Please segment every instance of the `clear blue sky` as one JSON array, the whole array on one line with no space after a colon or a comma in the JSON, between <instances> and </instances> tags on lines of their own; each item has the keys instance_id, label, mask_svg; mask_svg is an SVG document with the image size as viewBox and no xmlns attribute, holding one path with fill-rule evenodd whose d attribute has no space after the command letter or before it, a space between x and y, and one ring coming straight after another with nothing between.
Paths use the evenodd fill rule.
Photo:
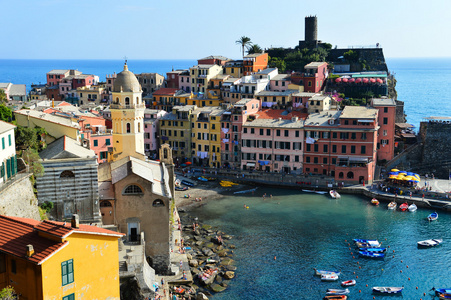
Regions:
<instances>
[{"instance_id":1,"label":"clear blue sky","mask_svg":"<svg viewBox=\"0 0 451 300\"><path fill-rule=\"evenodd\" d=\"M1 36L0 58L7 59L19 58L32 59L121 59L125 56L131 59L195 59L211 55L221 55L234 59L240 59L242 49L234 42L242 36L248 36L256 44L263 48L272 46L293 47L304 38L304 17L315 14L318 18L318 38L340 48L359 45L374 45L380 42L386 57L450 57L451 39L448 32L451 28L451 0L357 0L325 0L321 1L287 0L283 1L251 0L204 1L200 0L123 1L111 0L0 0L1 14L0 20Z\"/></svg>"}]
</instances>

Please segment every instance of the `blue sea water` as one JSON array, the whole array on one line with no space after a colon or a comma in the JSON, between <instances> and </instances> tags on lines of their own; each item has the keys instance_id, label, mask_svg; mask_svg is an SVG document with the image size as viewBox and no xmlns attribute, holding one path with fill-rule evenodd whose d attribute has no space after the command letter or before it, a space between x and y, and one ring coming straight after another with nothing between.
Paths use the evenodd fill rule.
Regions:
<instances>
[{"instance_id":1,"label":"blue sea water","mask_svg":"<svg viewBox=\"0 0 451 300\"><path fill-rule=\"evenodd\" d=\"M211 201L206 205L194 210L190 214L234 237L230 242L236 245L234 256L237 268L236 275L225 292L214 295L212 299L323 299L328 288L340 288L340 281L356 279L357 285L350 288L350 299L392 299L388 297L372 294L371 286L404 286L403 299L429 299L429 290L433 287L451 287L451 279L449 271L451 267L451 232L449 228L451 215L443 212L439 212L439 219L431 223L425 219L432 210L419 208L415 213L390 211L384 203L377 207L370 204L368 199L358 196L344 195L338 200L332 200L329 196L302 192L297 190L259 188L254 195L247 194L231 195L217 201ZM371 239L378 239L384 247L389 247L385 259L371 259L358 257L352 238ZM314 268L342 272L338 282L322 282L319 277L314 276ZM433 238L444 238L444 243L438 247L426 249L417 248L418 241ZM264 193L273 197L263 199ZM250 209L244 209L245 203Z\"/></svg>"},{"instance_id":2,"label":"blue sea water","mask_svg":"<svg viewBox=\"0 0 451 300\"><path fill-rule=\"evenodd\" d=\"M422 119L431 116L451 116L451 106L450 102L451 88L449 81L451 77L451 58L411 58L407 59L397 58L386 58L387 64L390 71L396 73L398 99L405 102L405 112L407 116L407 121L412 124L418 129ZM53 69L77 69L83 73L97 75L104 81L107 74L117 73L123 70L123 60L11 60L0 59L0 82L12 82L18 84L26 84L29 88L32 83L46 83L46 73ZM173 69L186 69L196 64L197 60L128 60L129 69L135 73L152 72L164 75Z\"/></svg>"}]
</instances>

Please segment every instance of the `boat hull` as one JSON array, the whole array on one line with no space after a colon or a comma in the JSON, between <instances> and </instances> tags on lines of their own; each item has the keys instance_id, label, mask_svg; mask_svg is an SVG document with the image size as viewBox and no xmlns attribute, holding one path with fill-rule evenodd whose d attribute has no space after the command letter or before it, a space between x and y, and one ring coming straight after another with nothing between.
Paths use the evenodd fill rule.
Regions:
<instances>
[{"instance_id":1,"label":"boat hull","mask_svg":"<svg viewBox=\"0 0 451 300\"><path fill-rule=\"evenodd\" d=\"M373 287L372 290L374 293L385 294L394 294L401 293L403 289L403 287Z\"/></svg>"}]
</instances>

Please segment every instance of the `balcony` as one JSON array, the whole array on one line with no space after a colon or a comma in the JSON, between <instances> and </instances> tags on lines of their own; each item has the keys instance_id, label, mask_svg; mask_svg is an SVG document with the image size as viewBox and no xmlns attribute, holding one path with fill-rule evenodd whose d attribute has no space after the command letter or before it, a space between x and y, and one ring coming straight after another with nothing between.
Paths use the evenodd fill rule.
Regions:
<instances>
[{"instance_id":1,"label":"balcony","mask_svg":"<svg viewBox=\"0 0 451 300\"><path fill-rule=\"evenodd\" d=\"M145 108L145 104L141 103L142 104L130 105L122 105L118 103L113 103L110 105L110 109L130 109Z\"/></svg>"}]
</instances>

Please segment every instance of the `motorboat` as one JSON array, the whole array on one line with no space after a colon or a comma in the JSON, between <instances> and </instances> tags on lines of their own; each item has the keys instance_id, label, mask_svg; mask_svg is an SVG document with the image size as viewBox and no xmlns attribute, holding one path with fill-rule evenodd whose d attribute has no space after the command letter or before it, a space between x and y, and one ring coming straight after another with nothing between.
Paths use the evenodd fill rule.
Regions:
<instances>
[{"instance_id":1,"label":"motorboat","mask_svg":"<svg viewBox=\"0 0 451 300\"><path fill-rule=\"evenodd\" d=\"M322 299L329 300L347 300L347 296L345 295L327 295Z\"/></svg>"},{"instance_id":2,"label":"motorboat","mask_svg":"<svg viewBox=\"0 0 451 300\"><path fill-rule=\"evenodd\" d=\"M316 276L329 275L331 274L340 275L340 271L331 271L321 270L313 269L315 270L315 274Z\"/></svg>"},{"instance_id":3,"label":"motorboat","mask_svg":"<svg viewBox=\"0 0 451 300\"><path fill-rule=\"evenodd\" d=\"M324 274L322 275L321 276L321 280L324 281L334 281L338 280L338 277L340 277L336 274Z\"/></svg>"},{"instance_id":4,"label":"motorboat","mask_svg":"<svg viewBox=\"0 0 451 300\"><path fill-rule=\"evenodd\" d=\"M409 206L407 202L404 202L406 203L402 203L399 207L400 212L401 211L405 211L407 210Z\"/></svg>"},{"instance_id":5,"label":"motorboat","mask_svg":"<svg viewBox=\"0 0 451 300\"><path fill-rule=\"evenodd\" d=\"M395 210L397 206L397 203L394 201L390 202L388 205L388 209L391 210Z\"/></svg>"},{"instance_id":6,"label":"motorboat","mask_svg":"<svg viewBox=\"0 0 451 300\"><path fill-rule=\"evenodd\" d=\"M342 197L341 196L338 192L334 190L330 190L329 192L330 196L334 199L338 199Z\"/></svg>"},{"instance_id":7,"label":"motorboat","mask_svg":"<svg viewBox=\"0 0 451 300\"><path fill-rule=\"evenodd\" d=\"M181 183L187 186L192 187L195 185L191 182L184 180L182 180Z\"/></svg>"},{"instance_id":8,"label":"motorboat","mask_svg":"<svg viewBox=\"0 0 451 300\"><path fill-rule=\"evenodd\" d=\"M383 293L390 294L401 293L403 289L403 287L373 287L372 290L373 292L378 293Z\"/></svg>"},{"instance_id":9,"label":"motorboat","mask_svg":"<svg viewBox=\"0 0 451 300\"><path fill-rule=\"evenodd\" d=\"M196 179L200 181L207 182L208 180L208 179L202 176L201 176Z\"/></svg>"},{"instance_id":10,"label":"motorboat","mask_svg":"<svg viewBox=\"0 0 451 300\"><path fill-rule=\"evenodd\" d=\"M357 239L353 239L353 240L358 248L379 248L381 245L381 243L376 240Z\"/></svg>"},{"instance_id":11,"label":"motorboat","mask_svg":"<svg viewBox=\"0 0 451 300\"><path fill-rule=\"evenodd\" d=\"M425 240L417 242L417 245L420 247L433 247L439 245L443 242L443 239L428 239L430 240Z\"/></svg>"},{"instance_id":12,"label":"motorboat","mask_svg":"<svg viewBox=\"0 0 451 300\"><path fill-rule=\"evenodd\" d=\"M451 299L451 294L447 294L439 293L438 295L439 299L443 300L450 299Z\"/></svg>"},{"instance_id":13,"label":"motorboat","mask_svg":"<svg viewBox=\"0 0 451 300\"><path fill-rule=\"evenodd\" d=\"M349 289L327 289L326 295L346 295L350 293Z\"/></svg>"},{"instance_id":14,"label":"motorboat","mask_svg":"<svg viewBox=\"0 0 451 300\"><path fill-rule=\"evenodd\" d=\"M375 198L374 197L371 201L371 205L372 204L376 206L379 205L379 201Z\"/></svg>"},{"instance_id":15,"label":"motorboat","mask_svg":"<svg viewBox=\"0 0 451 300\"><path fill-rule=\"evenodd\" d=\"M417 207L414 203L408 206L408 210L411 212L413 212L417 210Z\"/></svg>"},{"instance_id":16,"label":"motorboat","mask_svg":"<svg viewBox=\"0 0 451 300\"><path fill-rule=\"evenodd\" d=\"M387 248L359 248L360 251L371 252L378 253L382 253L386 252Z\"/></svg>"},{"instance_id":17,"label":"motorboat","mask_svg":"<svg viewBox=\"0 0 451 300\"><path fill-rule=\"evenodd\" d=\"M356 280L352 279L353 280L349 280L341 282L341 285L344 286L354 286L356 284Z\"/></svg>"},{"instance_id":18,"label":"motorboat","mask_svg":"<svg viewBox=\"0 0 451 300\"><path fill-rule=\"evenodd\" d=\"M189 189L189 187L184 186L186 187L176 186L175 185L175 190L180 191L184 191Z\"/></svg>"},{"instance_id":19,"label":"motorboat","mask_svg":"<svg viewBox=\"0 0 451 300\"><path fill-rule=\"evenodd\" d=\"M430 221L433 221L438 219L438 214L439 213L436 212L429 214L430 215L426 218Z\"/></svg>"},{"instance_id":20,"label":"motorboat","mask_svg":"<svg viewBox=\"0 0 451 300\"><path fill-rule=\"evenodd\" d=\"M363 251L359 251L359 255L364 257L375 258L383 258L385 255L385 253L381 252L375 252Z\"/></svg>"},{"instance_id":21,"label":"motorboat","mask_svg":"<svg viewBox=\"0 0 451 300\"><path fill-rule=\"evenodd\" d=\"M435 293L438 297L439 295L440 294L451 294L451 288L435 288L434 286L431 290L435 291Z\"/></svg>"}]
</instances>

